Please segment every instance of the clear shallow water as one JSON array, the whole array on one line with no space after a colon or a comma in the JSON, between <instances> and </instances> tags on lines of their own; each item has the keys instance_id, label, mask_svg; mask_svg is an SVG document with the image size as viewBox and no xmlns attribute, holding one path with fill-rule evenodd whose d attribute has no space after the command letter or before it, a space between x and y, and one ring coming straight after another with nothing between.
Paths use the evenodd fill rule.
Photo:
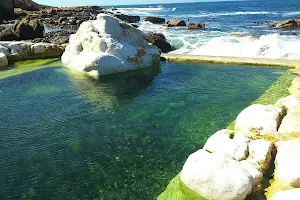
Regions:
<instances>
[{"instance_id":1,"label":"clear shallow water","mask_svg":"<svg viewBox=\"0 0 300 200\"><path fill-rule=\"evenodd\" d=\"M202 2L196 3L143 5L137 6L119 6L119 11L126 13L126 14L139 15L143 18L147 16L157 16L166 18L166 20L175 19L181 19L187 22L202 23L206 23L206 31L186 31L185 28L167 28L160 25L155 25L145 22L139 24L141 30L146 31L153 31L163 33L171 43L178 49L172 53L186 53L200 55L225 56L274 58L300 59L300 49L298 48L300 44L300 30L276 30L268 28L268 24L291 18L300 19L300 1L296 0L289 0L285 1L279 0L264 0L254 1L249 1ZM251 37L240 37L229 36L234 33L249 34L254 34L262 37L258 39Z\"/></svg>"},{"instance_id":2,"label":"clear shallow water","mask_svg":"<svg viewBox=\"0 0 300 200\"><path fill-rule=\"evenodd\" d=\"M201 64L163 63L161 68L150 68L124 74L108 76L97 81L67 71L61 67L46 68L3 79L0 79L0 148L0 199L155 199L165 188L168 183L180 170L187 156L202 146L205 140L216 131L227 126L241 110L255 100L280 77L285 70L277 68L257 68L241 66L225 66Z\"/></svg>"}]
</instances>

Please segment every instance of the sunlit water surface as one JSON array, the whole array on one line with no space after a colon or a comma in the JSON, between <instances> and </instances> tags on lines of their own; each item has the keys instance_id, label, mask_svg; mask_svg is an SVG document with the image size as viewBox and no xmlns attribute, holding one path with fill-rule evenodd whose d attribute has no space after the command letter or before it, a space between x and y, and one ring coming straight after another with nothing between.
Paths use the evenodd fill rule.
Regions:
<instances>
[{"instance_id":1,"label":"sunlit water surface","mask_svg":"<svg viewBox=\"0 0 300 200\"><path fill-rule=\"evenodd\" d=\"M0 79L0 183L0 199L109 199L135 199L140 200L155 199L165 188L168 183L180 170L187 156L203 146L204 141L217 130L224 128L235 118L240 111L256 99L286 71L278 68L257 68L241 66L225 66L201 64L165 63L159 68L149 68L130 73L108 76L97 81L69 72L60 66L42 69L3 79Z\"/></svg>"}]
</instances>

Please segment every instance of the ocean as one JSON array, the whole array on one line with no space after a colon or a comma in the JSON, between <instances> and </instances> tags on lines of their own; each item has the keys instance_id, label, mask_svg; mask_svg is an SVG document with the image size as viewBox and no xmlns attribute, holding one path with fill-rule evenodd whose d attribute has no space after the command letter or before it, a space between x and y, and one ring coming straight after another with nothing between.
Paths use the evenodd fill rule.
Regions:
<instances>
[{"instance_id":1,"label":"ocean","mask_svg":"<svg viewBox=\"0 0 300 200\"><path fill-rule=\"evenodd\" d=\"M142 5L126 6L115 6L119 11L125 14L132 15L139 15L142 19L139 24L139 29L146 32L151 31L165 34L168 41L177 49L170 53L181 54L205 55L216 56L231 56L246 57L269 58L300 59L300 30L278 30L268 28L268 25L277 21L294 18L300 18L300 0L274 1L238 1L216 2L183 3L169 4ZM186 22L205 23L206 30L189 31L184 28L168 28L161 25L156 25L144 21L145 16L156 16L165 18L166 20L177 19L185 20ZM253 34L260 37L247 36L249 37L242 37L230 36L237 33L240 34Z\"/></svg>"}]
</instances>

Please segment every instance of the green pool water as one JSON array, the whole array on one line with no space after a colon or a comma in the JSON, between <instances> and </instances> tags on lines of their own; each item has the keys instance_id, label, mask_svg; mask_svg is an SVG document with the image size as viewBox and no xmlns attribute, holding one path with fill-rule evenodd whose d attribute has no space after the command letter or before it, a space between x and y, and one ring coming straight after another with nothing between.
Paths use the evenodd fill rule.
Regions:
<instances>
[{"instance_id":1,"label":"green pool water","mask_svg":"<svg viewBox=\"0 0 300 200\"><path fill-rule=\"evenodd\" d=\"M12 75L16 69L0 72L0 199L103 199L140 200L155 199L166 187L169 181L179 173L188 155L202 147L206 139L216 131L226 127L233 121L240 111L257 99L287 71L279 68L257 68L241 66L227 66L202 64L162 63L161 67L149 68L133 72L108 76L96 81L64 69L59 62L52 62L51 68L43 67L17 75Z\"/></svg>"}]
</instances>

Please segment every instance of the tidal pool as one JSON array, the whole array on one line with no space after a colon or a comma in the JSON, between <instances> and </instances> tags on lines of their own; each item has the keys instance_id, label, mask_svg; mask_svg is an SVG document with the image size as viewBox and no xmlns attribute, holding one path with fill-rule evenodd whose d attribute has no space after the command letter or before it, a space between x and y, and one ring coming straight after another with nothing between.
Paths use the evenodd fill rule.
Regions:
<instances>
[{"instance_id":1,"label":"tidal pool","mask_svg":"<svg viewBox=\"0 0 300 200\"><path fill-rule=\"evenodd\" d=\"M140 200L155 199L166 187L168 183L181 169L188 155L200 148L208 137L218 130L227 127L235 118L241 110L249 105L261 95L287 71L283 69L273 68L175 63L162 63L160 67L144 69L128 73L107 76L96 81L64 69L58 61L54 67L43 68L13 76L13 72L0 72L0 199L103 199Z\"/></svg>"}]
</instances>

